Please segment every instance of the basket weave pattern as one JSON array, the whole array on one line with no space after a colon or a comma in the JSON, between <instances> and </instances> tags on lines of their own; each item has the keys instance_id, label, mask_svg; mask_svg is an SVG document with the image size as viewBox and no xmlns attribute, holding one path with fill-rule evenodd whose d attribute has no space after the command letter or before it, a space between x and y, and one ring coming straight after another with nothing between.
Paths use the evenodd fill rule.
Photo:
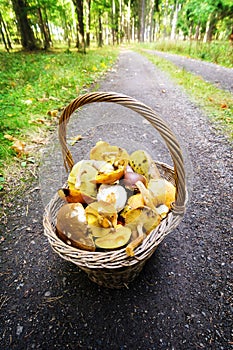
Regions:
<instances>
[{"instance_id":1,"label":"basket weave pattern","mask_svg":"<svg viewBox=\"0 0 233 350\"><path fill-rule=\"evenodd\" d=\"M48 239L53 250L64 259L73 263L86 272L91 280L106 287L113 288L120 288L127 285L139 274L147 260L149 259L165 236L175 228L179 223L184 215L186 198L185 175L182 154L178 142L168 126L164 122L151 108L128 96L115 93L96 92L86 94L75 99L64 109L59 122L59 138L62 148L64 163L65 168L70 171L74 164L72 156L67 146L66 137L67 124L72 113L80 107L86 104L96 102L112 102L122 105L135 111L148 120L159 132L165 141L174 163L174 169L163 163L155 162L158 168L162 177L173 183L177 188L176 199L171 211L165 219L161 221L160 225L147 236L139 247L135 249L135 256L131 257L127 256L124 248L107 252L91 252L75 248L66 244L57 237L55 228L57 212L64 202L58 195L55 195L45 209L43 222L44 226L44 232Z\"/></svg>"}]
</instances>

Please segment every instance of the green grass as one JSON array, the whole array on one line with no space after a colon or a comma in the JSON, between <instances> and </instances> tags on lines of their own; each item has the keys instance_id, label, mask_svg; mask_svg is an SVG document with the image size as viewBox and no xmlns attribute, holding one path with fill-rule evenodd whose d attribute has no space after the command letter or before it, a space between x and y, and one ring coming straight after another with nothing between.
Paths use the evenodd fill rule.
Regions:
<instances>
[{"instance_id":1,"label":"green grass","mask_svg":"<svg viewBox=\"0 0 233 350\"><path fill-rule=\"evenodd\" d=\"M48 115L48 111L55 110L59 110L66 105L74 98L88 89L113 65L117 58L118 54L117 48L109 47L89 50L87 54L83 55L74 51L65 52L61 50L52 50L48 52L24 53L26 52L13 52L9 54L0 50L0 59L1 63L0 72L0 101L1 105L0 118L0 173L4 173L7 164L11 164L15 159L16 153L11 149L12 141L7 140L4 135L10 135L26 142L30 142L30 138L36 133L40 133L52 127L57 123L57 119Z\"/></svg>"},{"instance_id":2,"label":"green grass","mask_svg":"<svg viewBox=\"0 0 233 350\"><path fill-rule=\"evenodd\" d=\"M176 83L182 86L189 95L191 100L193 100L196 104L202 108L202 109L215 124L217 128L224 132L231 142L233 139L233 97L230 92L226 92L217 88L211 84L207 83L200 77L187 72L183 69L178 68L178 67L166 60L157 56L149 54L142 50L137 50L145 56L155 65L162 70L168 72L169 74Z\"/></svg>"},{"instance_id":3,"label":"green grass","mask_svg":"<svg viewBox=\"0 0 233 350\"><path fill-rule=\"evenodd\" d=\"M144 48L151 49L183 55L189 57L203 60L215 63L223 66L233 68L233 46L227 41L216 41L205 43L198 41L184 41L160 40L152 43L146 43L140 46Z\"/></svg>"}]
</instances>

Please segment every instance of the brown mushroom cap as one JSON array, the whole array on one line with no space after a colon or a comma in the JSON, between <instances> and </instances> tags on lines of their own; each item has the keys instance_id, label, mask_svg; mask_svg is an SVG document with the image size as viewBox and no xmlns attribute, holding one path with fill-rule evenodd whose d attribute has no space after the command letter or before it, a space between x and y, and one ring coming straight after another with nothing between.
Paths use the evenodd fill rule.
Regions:
<instances>
[{"instance_id":1,"label":"brown mushroom cap","mask_svg":"<svg viewBox=\"0 0 233 350\"><path fill-rule=\"evenodd\" d=\"M147 180L145 176L143 175L130 170L131 171L127 171L127 168L124 173L124 175L123 182L126 187L133 190L134 189L136 188L136 183L137 181L141 181L146 187L147 183Z\"/></svg>"},{"instance_id":2,"label":"brown mushroom cap","mask_svg":"<svg viewBox=\"0 0 233 350\"><path fill-rule=\"evenodd\" d=\"M57 235L66 243L75 247L86 250L91 251L95 251L95 245L91 235L90 234L87 225L86 217L84 208L83 208L82 204L78 203L69 203L62 206L59 210L57 214L57 220L56 227Z\"/></svg>"}]
</instances>

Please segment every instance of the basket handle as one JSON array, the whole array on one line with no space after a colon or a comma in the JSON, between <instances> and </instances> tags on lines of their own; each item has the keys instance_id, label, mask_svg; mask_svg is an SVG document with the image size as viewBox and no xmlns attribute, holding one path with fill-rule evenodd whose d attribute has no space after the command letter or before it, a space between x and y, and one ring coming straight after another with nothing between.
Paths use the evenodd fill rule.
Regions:
<instances>
[{"instance_id":1,"label":"basket handle","mask_svg":"<svg viewBox=\"0 0 233 350\"><path fill-rule=\"evenodd\" d=\"M164 140L170 152L174 165L175 182L177 190L176 193L176 199L172 209L174 214L180 215L184 215L187 194L185 180L185 175L184 164L181 149L175 136L166 123L149 107L135 99L126 95L113 92L92 92L80 96L73 100L63 111L60 117L59 124L59 139L62 149L64 164L66 170L71 170L74 164L74 162L71 153L67 147L66 136L67 125L73 112L80 107L86 104L97 102L109 102L116 103L137 112L150 122L154 128L158 131Z\"/></svg>"}]
</instances>

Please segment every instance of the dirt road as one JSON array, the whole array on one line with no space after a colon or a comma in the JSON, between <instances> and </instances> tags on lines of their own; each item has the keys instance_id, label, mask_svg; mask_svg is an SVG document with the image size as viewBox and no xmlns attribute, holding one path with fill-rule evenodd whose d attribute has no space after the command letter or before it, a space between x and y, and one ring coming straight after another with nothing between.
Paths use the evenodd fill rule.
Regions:
<instances>
[{"instance_id":1,"label":"dirt road","mask_svg":"<svg viewBox=\"0 0 233 350\"><path fill-rule=\"evenodd\" d=\"M141 350L181 350L206 349L227 350L232 348L233 340L232 333L232 229L231 225L232 209L232 148L223 135L219 134L197 107L190 101L180 87L174 85L167 75L156 68L145 58L131 51L123 51L116 66L100 84L99 90L121 92L137 98L159 112L179 137L185 154L189 186L193 188L190 203L183 221L161 244L140 275L127 289L113 290L102 288L89 281L84 273L79 271L73 264L64 261L53 253L43 234L42 220L43 206L65 178L55 143L49 146L49 152L54 151L50 164L42 163L40 175L42 193L37 181L23 197L15 198L6 227L2 226L4 239L1 244L0 305L1 339L0 348L6 350L50 349ZM78 118L73 116L70 126L70 134L85 134L87 129L96 126L98 133L92 137L115 140L120 131L120 142L124 147L133 148L146 143L155 158L170 163L170 158L161 140L141 118L115 106L91 105L83 109ZM85 149L81 143L74 153L76 158L85 156ZM58 182L50 181L57 176ZM123 123L127 128L119 129Z\"/></svg>"},{"instance_id":2,"label":"dirt road","mask_svg":"<svg viewBox=\"0 0 233 350\"><path fill-rule=\"evenodd\" d=\"M157 55L170 61L176 65L201 77L206 81L211 83L218 87L229 91L233 94L233 69L231 68L222 67L216 64L185 57L178 55L165 52L149 50L144 50L152 54Z\"/></svg>"}]
</instances>

